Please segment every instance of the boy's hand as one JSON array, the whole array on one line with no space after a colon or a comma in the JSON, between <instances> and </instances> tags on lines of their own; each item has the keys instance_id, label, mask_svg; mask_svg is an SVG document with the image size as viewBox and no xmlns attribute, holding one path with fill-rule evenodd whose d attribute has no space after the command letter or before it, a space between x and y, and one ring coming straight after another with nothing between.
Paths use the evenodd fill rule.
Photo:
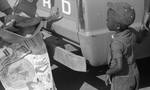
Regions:
<instances>
[{"instance_id":1,"label":"boy's hand","mask_svg":"<svg viewBox=\"0 0 150 90\"><path fill-rule=\"evenodd\" d=\"M145 13L144 20L142 24L142 31L143 29L149 31L150 31L150 19L149 21L150 17L150 13Z\"/></svg>"},{"instance_id":2,"label":"boy's hand","mask_svg":"<svg viewBox=\"0 0 150 90\"><path fill-rule=\"evenodd\" d=\"M142 30L145 30L150 31L150 25L142 24Z\"/></svg>"},{"instance_id":3,"label":"boy's hand","mask_svg":"<svg viewBox=\"0 0 150 90\"><path fill-rule=\"evenodd\" d=\"M105 82L106 86L111 85L110 75L107 75L106 73Z\"/></svg>"},{"instance_id":4,"label":"boy's hand","mask_svg":"<svg viewBox=\"0 0 150 90\"><path fill-rule=\"evenodd\" d=\"M15 21L15 16L11 15L7 15L7 16L0 17L0 21L4 24L2 25L5 26L9 27L10 25L10 27L13 26L13 25Z\"/></svg>"}]
</instances>

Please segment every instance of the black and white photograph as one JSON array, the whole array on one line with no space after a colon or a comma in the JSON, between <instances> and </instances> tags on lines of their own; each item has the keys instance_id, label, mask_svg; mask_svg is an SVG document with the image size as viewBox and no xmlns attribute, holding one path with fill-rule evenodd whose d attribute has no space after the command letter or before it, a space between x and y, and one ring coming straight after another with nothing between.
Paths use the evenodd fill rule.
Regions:
<instances>
[{"instance_id":1,"label":"black and white photograph","mask_svg":"<svg viewBox=\"0 0 150 90\"><path fill-rule=\"evenodd\" d=\"M150 90L150 71L149 73L150 65L150 0L0 0L0 90Z\"/></svg>"}]
</instances>

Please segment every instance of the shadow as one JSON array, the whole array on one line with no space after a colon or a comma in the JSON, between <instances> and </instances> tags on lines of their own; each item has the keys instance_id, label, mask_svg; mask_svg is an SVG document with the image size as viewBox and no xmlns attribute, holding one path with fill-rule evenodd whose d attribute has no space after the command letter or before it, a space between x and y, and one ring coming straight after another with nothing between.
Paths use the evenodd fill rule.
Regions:
<instances>
[{"instance_id":1,"label":"shadow","mask_svg":"<svg viewBox=\"0 0 150 90\"><path fill-rule=\"evenodd\" d=\"M0 83L0 90L5 90L1 82Z\"/></svg>"},{"instance_id":2,"label":"shadow","mask_svg":"<svg viewBox=\"0 0 150 90\"><path fill-rule=\"evenodd\" d=\"M105 82L96 76L95 76L90 73L91 74L87 74L85 78L85 82L86 82L98 90L110 90L110 87L106 86Z\"/></svg>"},{"instance_id":3,"label":"shadow","mask_svg":"<svg viewBox=\"0 0 150 90\"><path fill-rule=\"evenodd\" d=\"M99 78L97 77L103 74L101 73L103 72L99 72L99 73L94 70L97 70L97 68L90 72L83 73L81 72L76 72L65 68L59 67L57 68L52 71L55 83L58 90L89 90L93 89L91 90L110 90L110 87L106 86L104 81ZM88 89L87 88L89 87L92 89ZM88 84L85 84L86 83Z\"/></svg>"},{"instance_id":4,"label":"shadow","mask_svg":"<svg viewBox=\"0 0 150 90\"><path fill-rule=\"evenodd\" d=\"M68 70L65 70L61 68L58 68L52 71L54 79L57 89L58 90L79 90L82 85L84 81L85 80L81 77L83 77L82 73L72 71Z\"/></svg>"},{"instance_id":5,"label":"shadow","mask_svg":"<svg viewBox=\"0 0 150 90\"><path fill-rule=\"evenodd\" d=\"M146 58L137 60L137 64L139 69L140 75L140 86L139 87L141 88L150 87L150 75L149 71L150 67L150 57L148 58Z\"/></svg>"}]
</instances>

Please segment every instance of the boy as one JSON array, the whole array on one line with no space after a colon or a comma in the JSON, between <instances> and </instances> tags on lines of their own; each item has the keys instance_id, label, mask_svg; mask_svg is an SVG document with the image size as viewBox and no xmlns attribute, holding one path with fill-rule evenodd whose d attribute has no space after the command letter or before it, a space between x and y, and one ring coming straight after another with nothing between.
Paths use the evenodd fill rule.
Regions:
<instances>
[{"instance_id":1,"label":"boy","mask_svg":"<svg viewBox=\"0 0 150 90\"><path fill-rule=\"evenodd\" d=\"M107 78L110 76L112 80L111 83L111 90L136 90L138 89L139 79L139 74L137 66L135 62L134 57L133 51L134 45L136 41L136 37L133 28L129 27L134 21L135 17L135 12L132 6L125 2L119 2L111 3L113 2L108 2L107 21L107 26L110 31L115 31L115 33L112 37L112 41L110 45L110 59L109 64L110 66L106 73L107 76L106 81L107 83L110 78Z\"/></svg>"}]
</instances>

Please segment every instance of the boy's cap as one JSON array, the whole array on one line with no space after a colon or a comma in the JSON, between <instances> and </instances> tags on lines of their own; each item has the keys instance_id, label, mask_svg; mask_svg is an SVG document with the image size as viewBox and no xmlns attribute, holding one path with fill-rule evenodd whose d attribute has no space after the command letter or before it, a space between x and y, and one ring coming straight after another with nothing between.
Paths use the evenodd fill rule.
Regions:
<instances>
[{"instance_id":1,"label":"boy's cap","mask_svg":"<svg viewBox=\"0 0 150 90\"><path fill-rule=\"evenodd\" d=\"M130 25L134 22L135 18L135 10L134 9L131 5L126 2L108 2L107 4L108 8L114 11L115 11L116 14L111 14L116 16L113 16L115 21L120 24L126 25Z\"/></svg>"}]
</instances>

